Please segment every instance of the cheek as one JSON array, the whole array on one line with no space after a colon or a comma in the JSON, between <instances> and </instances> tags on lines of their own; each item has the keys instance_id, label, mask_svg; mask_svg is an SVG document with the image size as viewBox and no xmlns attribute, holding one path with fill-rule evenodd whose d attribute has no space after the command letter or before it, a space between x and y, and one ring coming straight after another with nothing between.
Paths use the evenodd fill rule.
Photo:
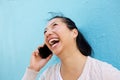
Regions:
<instances>
[{"instance_id":1,"label":"cheek","mask_svg":"<svg viewBox=\"0 0 120 80\"><path fill-rule=\"evenodd\" d=\"M48 47L48 44L46 36L44 36L44 45L45 43Z\"/></svg>"},{"instance_id":2,"label":"cheek","mask_svg":"<svg viewBox=\"0 0 120 80\"><path fill-rule=\"evenodd\" d=\"M57 34L62 40L66 40L67 39L68 40L70 36L70 31L67 27L66 29L66 26L60 26L54 29L55 34L56 32Z\"/></svg>"},{"instance_id":3,"label":"cheek","mask_svg":"<svg viewBox=\"0 0 120 80\"><path fill-rule=\"evenodd\" d=\"M65 28L61 27L62 28L58 28L56 31L62 34L64 34L68 32L69 31Z\"/></svg>"}]
</instances>

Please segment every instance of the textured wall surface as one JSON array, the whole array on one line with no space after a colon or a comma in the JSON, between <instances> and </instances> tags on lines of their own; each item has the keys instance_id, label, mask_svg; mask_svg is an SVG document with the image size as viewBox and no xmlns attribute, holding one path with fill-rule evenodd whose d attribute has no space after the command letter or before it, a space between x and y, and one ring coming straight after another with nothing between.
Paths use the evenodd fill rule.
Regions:
<instances>
[{"instance_id":1,"label":"textured wall surface","mask_svg":"<svg viewBox=\"0 0 120 80\"><path fill-rule=\"evenodd\" d=\"M85 37L93 48L94 52L93 56L98 59L107 62L111 64L117 68L120 69L120 1L118 0L67 0L58 0L60 1L54 0L0 0L0 80L21 80L26 68L29 64L30 57L33 50L37 48L38 45L42 44L44 39L43 36L43 29L44 31L46 21L49 16L48 12L61 12L66 16L72 19L76 24ZM53 64L57 62L59 60L55 57L53 57L53 58L46 67Z\"/></svg>"}]
</instances>

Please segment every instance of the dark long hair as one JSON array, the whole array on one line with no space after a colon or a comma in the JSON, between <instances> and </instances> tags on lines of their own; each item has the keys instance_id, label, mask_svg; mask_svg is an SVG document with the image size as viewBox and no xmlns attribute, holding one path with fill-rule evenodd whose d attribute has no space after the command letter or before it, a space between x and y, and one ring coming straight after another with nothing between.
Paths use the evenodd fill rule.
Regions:
<instances>
[{"instance_id":1,"label":"dark long hair","mask_svg":"<svg viewBox=\"0 0 120 80\"><path fill-rule=\"evenodd\" d=\"M68 29L72 30L73 29L77 29L78 33L78 35L76 39L76 41L77 47L82 54L86 56L90 56L92 51L92 48L91 47L85 39L81 32L80 32L76 26L76 24L69 18L62 16L55 16L50 19L49 20L49 21L53 19L58 18L62 19L63 22L66 23L66 24L68 28Z\"/></svg>"}]
</instances>

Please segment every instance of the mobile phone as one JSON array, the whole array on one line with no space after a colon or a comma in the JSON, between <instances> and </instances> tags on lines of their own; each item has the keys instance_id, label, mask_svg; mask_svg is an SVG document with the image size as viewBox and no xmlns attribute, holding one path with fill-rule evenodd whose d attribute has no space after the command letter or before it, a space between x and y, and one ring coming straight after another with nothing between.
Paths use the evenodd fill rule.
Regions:
<instances>
[{"instance_id":1,"label":"mobile phone","mask_svg":"<svg viewBox=\"0 0 120 80\"><path fill-rule=\"evenodd\" d=\"M42 47L38 48L39 54L39 56L43 58L47 58L51 53L52 55L52 51L48 48L46 44Z\"/></svg>"}]
</instances>

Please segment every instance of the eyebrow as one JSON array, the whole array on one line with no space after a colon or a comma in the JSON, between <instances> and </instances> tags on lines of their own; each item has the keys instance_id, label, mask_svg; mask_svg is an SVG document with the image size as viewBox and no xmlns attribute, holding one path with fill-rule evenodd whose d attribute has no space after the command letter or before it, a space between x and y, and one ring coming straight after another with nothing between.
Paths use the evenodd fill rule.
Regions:
<instances>
[{"instance_id":1,"label":"eyebrow","mask_svg":"<svg viewBox=\"0 0 120 80\"><path fill-rule=\"evenodd\" d=\"M57 22L52 22L49 26L53 25L53 24ZM48 28L47 27L43 30L46 31Z\"/></svg>"},{"instance_id":2,"label":"eyebrow","mask_svg":"<svg viewBox=\"0 0 120 80\"><path fill-rule=\"evenodd\" d=\"M48 30L46 29L48 28L44 28L44 31Z\"/></svg>"}]
</instances>

